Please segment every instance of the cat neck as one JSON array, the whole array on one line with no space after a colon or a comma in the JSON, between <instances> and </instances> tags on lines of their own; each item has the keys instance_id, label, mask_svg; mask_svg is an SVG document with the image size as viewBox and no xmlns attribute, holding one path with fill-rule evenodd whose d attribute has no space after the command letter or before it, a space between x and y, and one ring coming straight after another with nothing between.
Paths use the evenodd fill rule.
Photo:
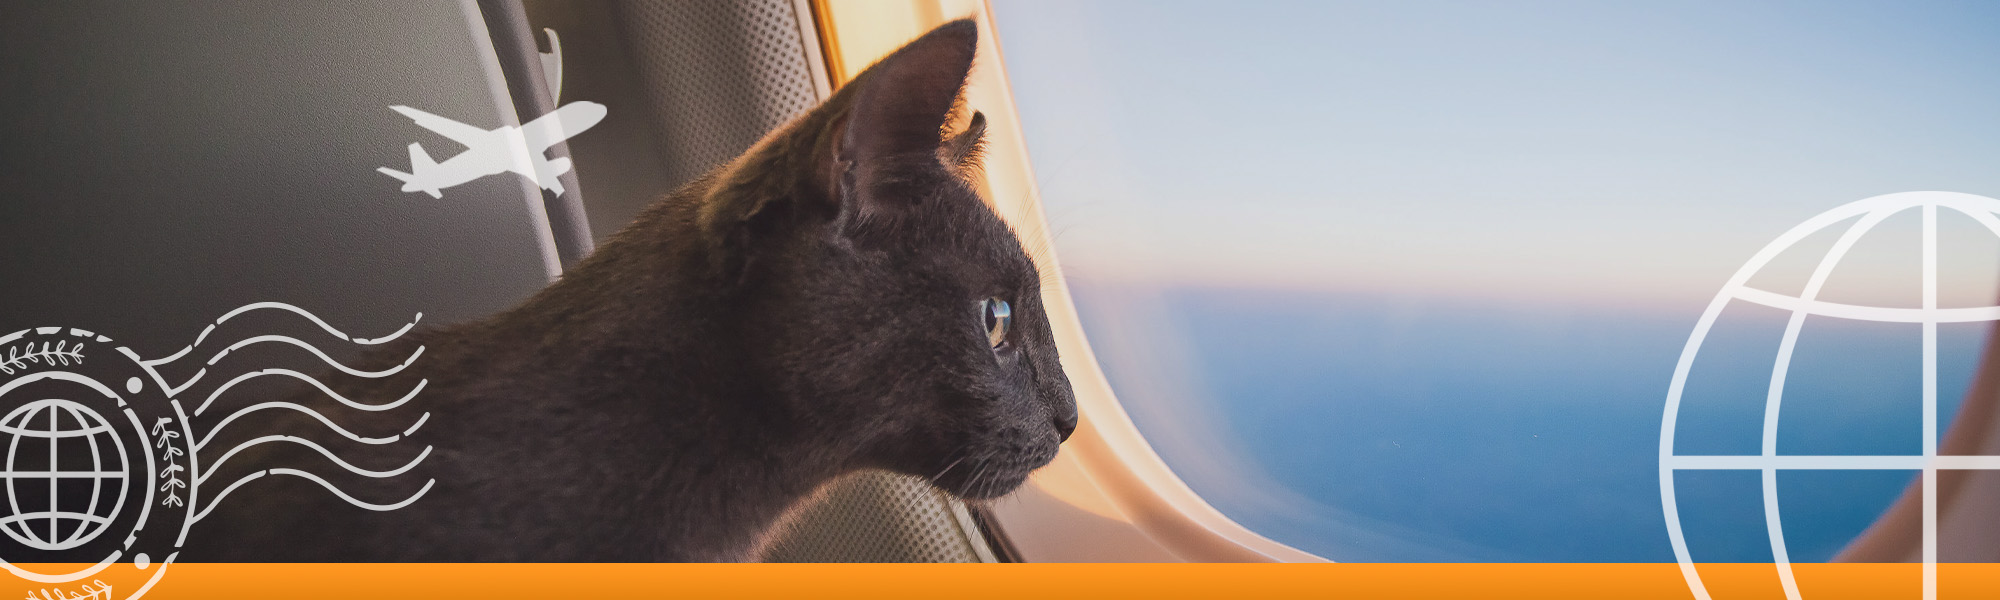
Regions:
<instances>
[{"instance_id":1,"label":"cat neck","mask_svg":"<svg viewBox=\"0 0 2000 600\"><path fill-rule=\"evenodd\" d=\"M670 263L691 255L668 248L632 248L633 243L676 243L657 238L615 240L527 303L488 320L431 340L431 358L443 372L468 374L470 379L433 390L465 399L464 432L439 444L467 444L463 457L481 474L506 470L520 477L480 503L520 498L523 505L549 505L555 498L521 498L532 490L568 490L578 514L549 517L624 524L593 543L629 546L609 554L698 561L746 559L786 512L826 482L853 469L855 444L787 410L811 399L786 398L753 368L725 299L706 294L717 286L685 279L700 265ZM588 433L503 442L481 432L526 430ZM478 412L475 405L498 400L514 403L519 409Z\"/></svg>"}]
</instances>

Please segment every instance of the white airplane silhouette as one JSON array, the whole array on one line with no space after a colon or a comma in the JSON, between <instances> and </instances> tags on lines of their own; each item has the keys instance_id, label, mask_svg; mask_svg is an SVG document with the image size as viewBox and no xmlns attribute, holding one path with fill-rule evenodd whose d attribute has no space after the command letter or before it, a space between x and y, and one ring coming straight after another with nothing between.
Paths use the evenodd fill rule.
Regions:
<instances>
[{"instance_id":1,"label":"white airplane silhouette","mask_svg":"<svg viewBox=\"0 0 2000 600\"><path fill-rule=\"evenodd\" d=\"M409 144L411 171L407 173L381 166L378 171L404 182L401 192L421 191L441 199L441 189L458 185L483 177L510 171L523 175L543 188L561 195L564 190L557 177L573 168L569 158L548 159L545 154L548 148L595 125L607 115L606 106L592 102L578 100L519 127L509 126L486 130L405 106L393 106L389 108L411 118L416 124L465 145L468 149L440 163L432 160L419 143Z\"/></svg>"}]
</instances>

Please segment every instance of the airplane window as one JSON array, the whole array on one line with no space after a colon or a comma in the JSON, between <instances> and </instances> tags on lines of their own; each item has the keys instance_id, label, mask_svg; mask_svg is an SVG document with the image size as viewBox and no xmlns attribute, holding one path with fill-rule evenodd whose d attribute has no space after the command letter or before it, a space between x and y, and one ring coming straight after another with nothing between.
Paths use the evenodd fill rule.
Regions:
<instances>
[{"instance_id":1,"label":"airplane window","mask_svg":"<svg viewBox=\"0 0 2000 600\"><path fill-rule=\"evenodd\" d=\"M1674 561L1660 495L1662 416L1678 362L1709 302L1753 255L1799 223L1846 203L1895 192L1942 190L2000 198L2000 7L1992 4L1286 3L1037 2L994 0L992 11L1050 225L1092 346L1124 406L1166 462L1213 506L1265 536L1339 561ZM1796 333L1774 441L1778 455L1907 456L1922 453L1922 326L1811 315ZM1765 406L1792 310L1735 299L1720 313L1691 367L1672 442L1680 455L1758 455L1765 443ZM1790 561L1829 561L1906 491L1916 470L1782 471L1776 482ZM1769 562L1774 557L1757 470L1675 471L1681 527L1696 561ZM1824 279L1818 298L1829 303L1914 308L1921 305L1924 210L1888 213ZM1992 307L2000 287L2000 238L1968 215L1944 209L1936 219L1938 307ZM1936 327L1938 431L1948 430L1986 344L1985 321ZM1804 236L1747 284L1795 298L1855 219Z\"/></svg>"}]
</instances>

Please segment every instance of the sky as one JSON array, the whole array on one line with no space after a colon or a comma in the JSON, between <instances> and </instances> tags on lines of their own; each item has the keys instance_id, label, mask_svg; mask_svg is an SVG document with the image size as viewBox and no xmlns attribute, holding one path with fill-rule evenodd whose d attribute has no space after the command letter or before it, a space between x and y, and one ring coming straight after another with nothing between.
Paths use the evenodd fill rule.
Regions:
<instances>
[{"instance_id":1,"label":"sky","mask_svg":"<svg viewBox=\"0 0 2000 600\"><path fill-rule=\"evenodd\" d=\"M1192 2L993 0L995 25L1055 244L1095 354L1128 412L1169 465L1213 506L1262 534L1339 561L1673 561L1659 504L1657 449L1666 390L1691 329L1710 299L1748 257L1797 224L1844 203L1895 192L1940 190L2000 196L2000 3ZM1793 359L1777 435L1780 453L1904 453L1917 447L1916 327L1808 317ZM1695 361L1675 443L1690 452L1754 453L1785 312L1733 302ZM1910 473L1781 473L1782 535L1796 561L1828 560L1908 485ZM1675 477L1696 561L1770 561L1756 477L1689 471ZM1887 219L1833 271L1822 300L1879 306L1917 305L1920 221L1913 210ZM1941 305L1990 306L2000 288L2000 237L1949 212L1940 218ZM1940 413L1951 418L1987 332L1976 325L1942 328ZM1793 294L1844 225L1805 238L1750 281L1752 286Z\"/></svg>"},{"instance_id":2,"label":"sky","mask_svg":"<svg viewBox=\"0 0 2000 600\"><path fill-rule=\"evenodd\" d=\"M1064 262L1078 273L1123 278L1539 297L1552 293L1625 301L1704 298L1755 250L1794 224L1838 204L1902 190L1948 190L2000 197L2000 35L2000 7L1990 3L1251 2L1247 3L996 0L996 22L1041 190Z\"/></svg>"}]
</instances>

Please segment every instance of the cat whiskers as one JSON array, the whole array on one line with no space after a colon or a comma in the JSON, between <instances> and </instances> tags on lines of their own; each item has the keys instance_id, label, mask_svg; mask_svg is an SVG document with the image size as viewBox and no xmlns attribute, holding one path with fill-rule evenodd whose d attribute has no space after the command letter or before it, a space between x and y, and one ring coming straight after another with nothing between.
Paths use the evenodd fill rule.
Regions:
<instances>
[{"instance_id":1,"label":"cat whiskers","mask_svg":"<svg viewBox=\"0 0 2000 600\"><path fill-rule=\"evenodd\" d=\"M988 478L981 482L980 496L990 499L991 493L1001 482L998 479Z\"/></svg>"},{"instance_id":2,"label":"cat whiskers","mask_svg":"<svg viewBox=\"0 0 2000 600\"><path fill-rule=\"evenodd\" d=\"M967 457L962 454L959 458L954 460L936 474L930 477L929 481L934 484L950 470L962 462Z\"/></svg>"},{"instance_id":3,"label":"cat whiskers","mask_svg":"<svg viewBox=\"0 0 2000 600\"><path fill-rule=\"evenodd\" d=\"M982 461L972 476L968 478L966 487L967 495L978 496L977 492L983 488L986 482L981 479L991 466L991 462L984 462L982 458Z\"/></svg>"},{"instance_id":4,"label":"cat whiskers","mask_svg":"<svg viewBox=\"0 0 2000 600\"><path fill-rule=\"evenodd\" d=\"M989 476L996 472L996 464L992 460L1000 457L1002 451L989 449L975 454L962 454L948 464L936 474L930 477L929 481L934 484L952 470L969 460L977 465L957 488L961 493L956 495L982 498L1007 482ZM984 500L968 500L974 502L980 502Z\"/></svg>"}]
</instances>

